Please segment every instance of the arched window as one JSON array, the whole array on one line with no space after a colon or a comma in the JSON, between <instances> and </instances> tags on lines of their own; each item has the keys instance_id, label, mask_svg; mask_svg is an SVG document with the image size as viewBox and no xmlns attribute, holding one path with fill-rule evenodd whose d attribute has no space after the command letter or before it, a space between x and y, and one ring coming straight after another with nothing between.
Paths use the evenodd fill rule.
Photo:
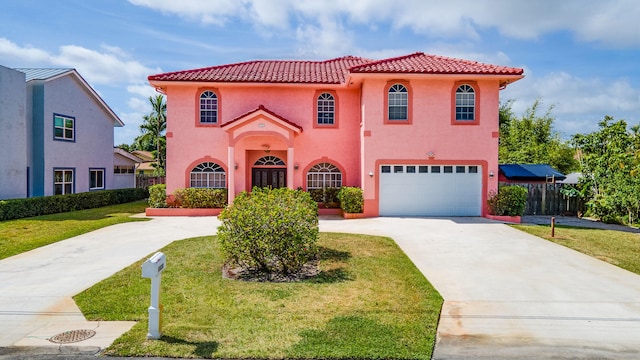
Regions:
<instances>
[{"instance_id":1,"label":"arched window","mask_svg":"<svg viewBox=\"0 0 640 360\"><path fill-rule=\"evenodd\" d=\"M466 120L475 121L475 115L476 95L473 87L467 84L463 84L458 87L456 91L455 98L456 109L455 112L455 120Z\"/></svg>"},{"instance_id":2,"label":"arched window","mask_svg":"<svg viewBox=\"0 0 640 360\"><path fill-rule=\"evenodd\" d=\"M335 117L335 101L334 96L329 93L323 93L318 96L317 101L317 125L333 125Z\"/></svg>"},{"instance_id":3,"label":"arched window","mask_svg":"<svg viewBox=\"0 0 640 360\"><path fill-rule=\"evenodd\" d=\"M283 160L275 156L264 156L257 160L254 164L254 166L285 166L285 164Z\"/></svg>"},{"instance_id":4,"label":"arched window","mask_svg":"<svg viewBox=\"0 0 640 360\"><path fill-rule=\"evenodd\" d=\"M199 164L193 168L190 174L190 186L196 188L226 188L226 174L223 168L218 164L211 162L205 162Z\"/></svg>"},{"instance_id":5,"label":"arched window","mask_svg":"<svg viewBox=\"0 0 640 360\"><path fill-rule=\"evenodd\" d=\"M394 84L389 88L388 95L388 120L408 120L408 90L404 85L400 84Z\"/></svg>"},{"instance_id":6,"label":"arched window","mask_svg":"<svg viewBox=\"0 0 640 360\"><path fill-rule=\"evenodd\" d=\"M218 96L212 91L208 90L203 92L200 96L200 123L207 124L217 124L218 120Z\"/></svg>"},{"instance_id":7,"label":"arched window","mask_svg":"<svg viewBox=\"0 0 640 360\"><path fill-rule=\"evenodd\" d=\"M339 169L331 163L324 162L315 165L308 170L307 177L307 189L338 188L342 186L342 175Z\"/></svg>"}]
</instances>

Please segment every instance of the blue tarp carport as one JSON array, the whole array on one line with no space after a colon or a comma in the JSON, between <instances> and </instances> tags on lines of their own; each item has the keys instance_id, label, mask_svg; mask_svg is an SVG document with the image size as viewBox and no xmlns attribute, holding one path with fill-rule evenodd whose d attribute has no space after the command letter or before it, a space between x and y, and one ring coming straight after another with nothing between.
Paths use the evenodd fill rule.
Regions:
<instances>
[{"instance_id":1,"label":"blue tarp carport","mask_svg":"<svg viewBox=\"0 0 640 360\"><path fill-rule=\"evenodd\" d=\"M499 171L503 174L505 178L511 181L547 181L551 179L555 180L564 180L566 176L547 164L503 164L499 166Z\"/></svg>"}]
</instances>

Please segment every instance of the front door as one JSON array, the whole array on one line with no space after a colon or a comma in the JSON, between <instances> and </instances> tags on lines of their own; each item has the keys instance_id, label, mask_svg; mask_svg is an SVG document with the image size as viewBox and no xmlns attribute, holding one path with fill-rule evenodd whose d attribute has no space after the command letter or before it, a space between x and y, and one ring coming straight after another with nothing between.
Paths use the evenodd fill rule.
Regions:
<instances>
[{"instance_id":1,"label":"front door","mask_svg":"<svg viewBox=\"0 0 640 360\"><path fill-rule=\"evenodd\" d=\"M252 168L252 187L268 187L275 188L286 187L286 168Z\"/></svg>"}]
</instances>

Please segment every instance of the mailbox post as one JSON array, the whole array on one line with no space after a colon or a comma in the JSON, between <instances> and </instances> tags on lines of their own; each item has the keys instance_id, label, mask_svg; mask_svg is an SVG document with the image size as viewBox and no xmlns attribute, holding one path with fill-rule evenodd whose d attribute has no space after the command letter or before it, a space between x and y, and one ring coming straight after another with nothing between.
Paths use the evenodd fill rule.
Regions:
<instances>
[{"instance_id":1,"label":"mailbox post","mask_svg":"<svg viewBox=\"0 0 640 360\"><path fill-rule=\"evenodd\" d=\"M142 278L151 278L151 299L149 309L148 307L149 321L147 339L160 339L161 335L162 315L162 306L160 303L160 295L161 275L166 266L166 257L162 252L158 252L142 264Z\"/></svg>"}]
</instances>

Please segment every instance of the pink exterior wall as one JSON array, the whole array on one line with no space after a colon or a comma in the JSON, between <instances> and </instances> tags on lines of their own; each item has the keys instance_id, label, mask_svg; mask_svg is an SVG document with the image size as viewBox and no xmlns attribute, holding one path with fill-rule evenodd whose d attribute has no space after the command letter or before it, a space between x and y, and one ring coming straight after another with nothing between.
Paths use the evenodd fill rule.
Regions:
<instances>
[{"instance_id":1,"label":"pink exterior wall","mask_svg":"<svg viewBox=\"0 0 640 360\"><path fill-rule=\"evenodd\" d=\"M316 90L332 90L324 87L296 86L233 86L203 87L193 86L169 86L167 90L167 192L171 193L178 188L189 186L189 171L196 165L204 161L216 162L225 168L228 179L233 178L234 193L250 189L251 168L259 157L267 155L279 156L287 164L289 144L280 127L267 120L263 121L267 126L261 129L266 135L249 134L245 136L239 135L242 131L235 130L234 164L229 164L229 146L231 139L226 129L219 126L196 126L198 111L198 95L205 89L214 89L219 97L219 124L225 124L261 106L302 128L302 132L293 137L293 161L299 168L293 171L293 187L306 188L306 170L319 162L331 162L343 170L343 185L360 186L359 162L360 100L358 89L334 89L338 104L337 127L315 128ZM264 153L263 144L270 145L270 153Z\"/></svg>"},{"instance_id":2,"label":"pink exterior wall","mask_svg":"<svg viewBox=\"0 0 640 360\"><path fill-rule=\"evenodd\" d=\"M364 192L366 212L372 215L377 214L378 187L377 176L379 165L383 163L446 164L466 164L481 165L483 172L483 204L486 204L486 196L489 191L497 189L498 177L489 178L488 174L492 169L494 174L498 174L498 110L499 106L498 89L499 85L497 80L476 82L476 92L479 99L479 125L456 125L452 124L455 103L452 99L452 93L458 85L458 78L443 79L405 79L394 77L366 80L362 86L363 120L363 172L367 175L370 171L377 175L364 177ZM385 93L392 80L401 80L409 83L409 101L411 124L395 123L386 123ZM436 155L432 158L427 157L427 152L432 152Z\"/></svg>"},{"instance_id":3,"label":"pink exterior wall","mask_svg":"<svg viewBox=\"0 0 640 360\"><path fill-rule=\"evenodd\" d=\"M378 190L377 173L381 163L444 164L482 165L484 205L488 191L498 189L498 130L499 80L462 79L457 77L441 77L409 76L405 78L378 76L356 79L347 87L329 88L323 86L297 85L217 84L211 87L187 83L167 86L167 192L172 193L175 189L189 186L189 172L196 165L204 161L216 162L226 170L231 195L251 188L251 168L257 159L266 155L277 156L287 163L288 173L294 177L288 184L306 189L306 173L310 167L320 162L330 162L339 167L343 175L343 186L361 186L364 190L366 215L378 216ZM453 96L460 80L473 81L477 95L479 123L472 125L452 125L455 102ZM386 123L385 95L391 80L401 80L409 89L410 124ZM198 96L205 89L215 90L219 98L219 124L226 124L244 115L249 118L237 126L198 126ZM337 106L336 127L320 127L315 125L316 98L320 90L331 90L336 98ZM303 129L298 133L292 132L284 122L270 115L256 115L255 120L247 114L261 106ZM264 144L269 144L269 153L265 153ZM432 159L427 156L428 151L436 154ZM259 131L255 128L258 123L264 124ZM489 171L497 175L490 179ZM230 143L234 148L230 156Z\"/></svg>"}]
</instances>

